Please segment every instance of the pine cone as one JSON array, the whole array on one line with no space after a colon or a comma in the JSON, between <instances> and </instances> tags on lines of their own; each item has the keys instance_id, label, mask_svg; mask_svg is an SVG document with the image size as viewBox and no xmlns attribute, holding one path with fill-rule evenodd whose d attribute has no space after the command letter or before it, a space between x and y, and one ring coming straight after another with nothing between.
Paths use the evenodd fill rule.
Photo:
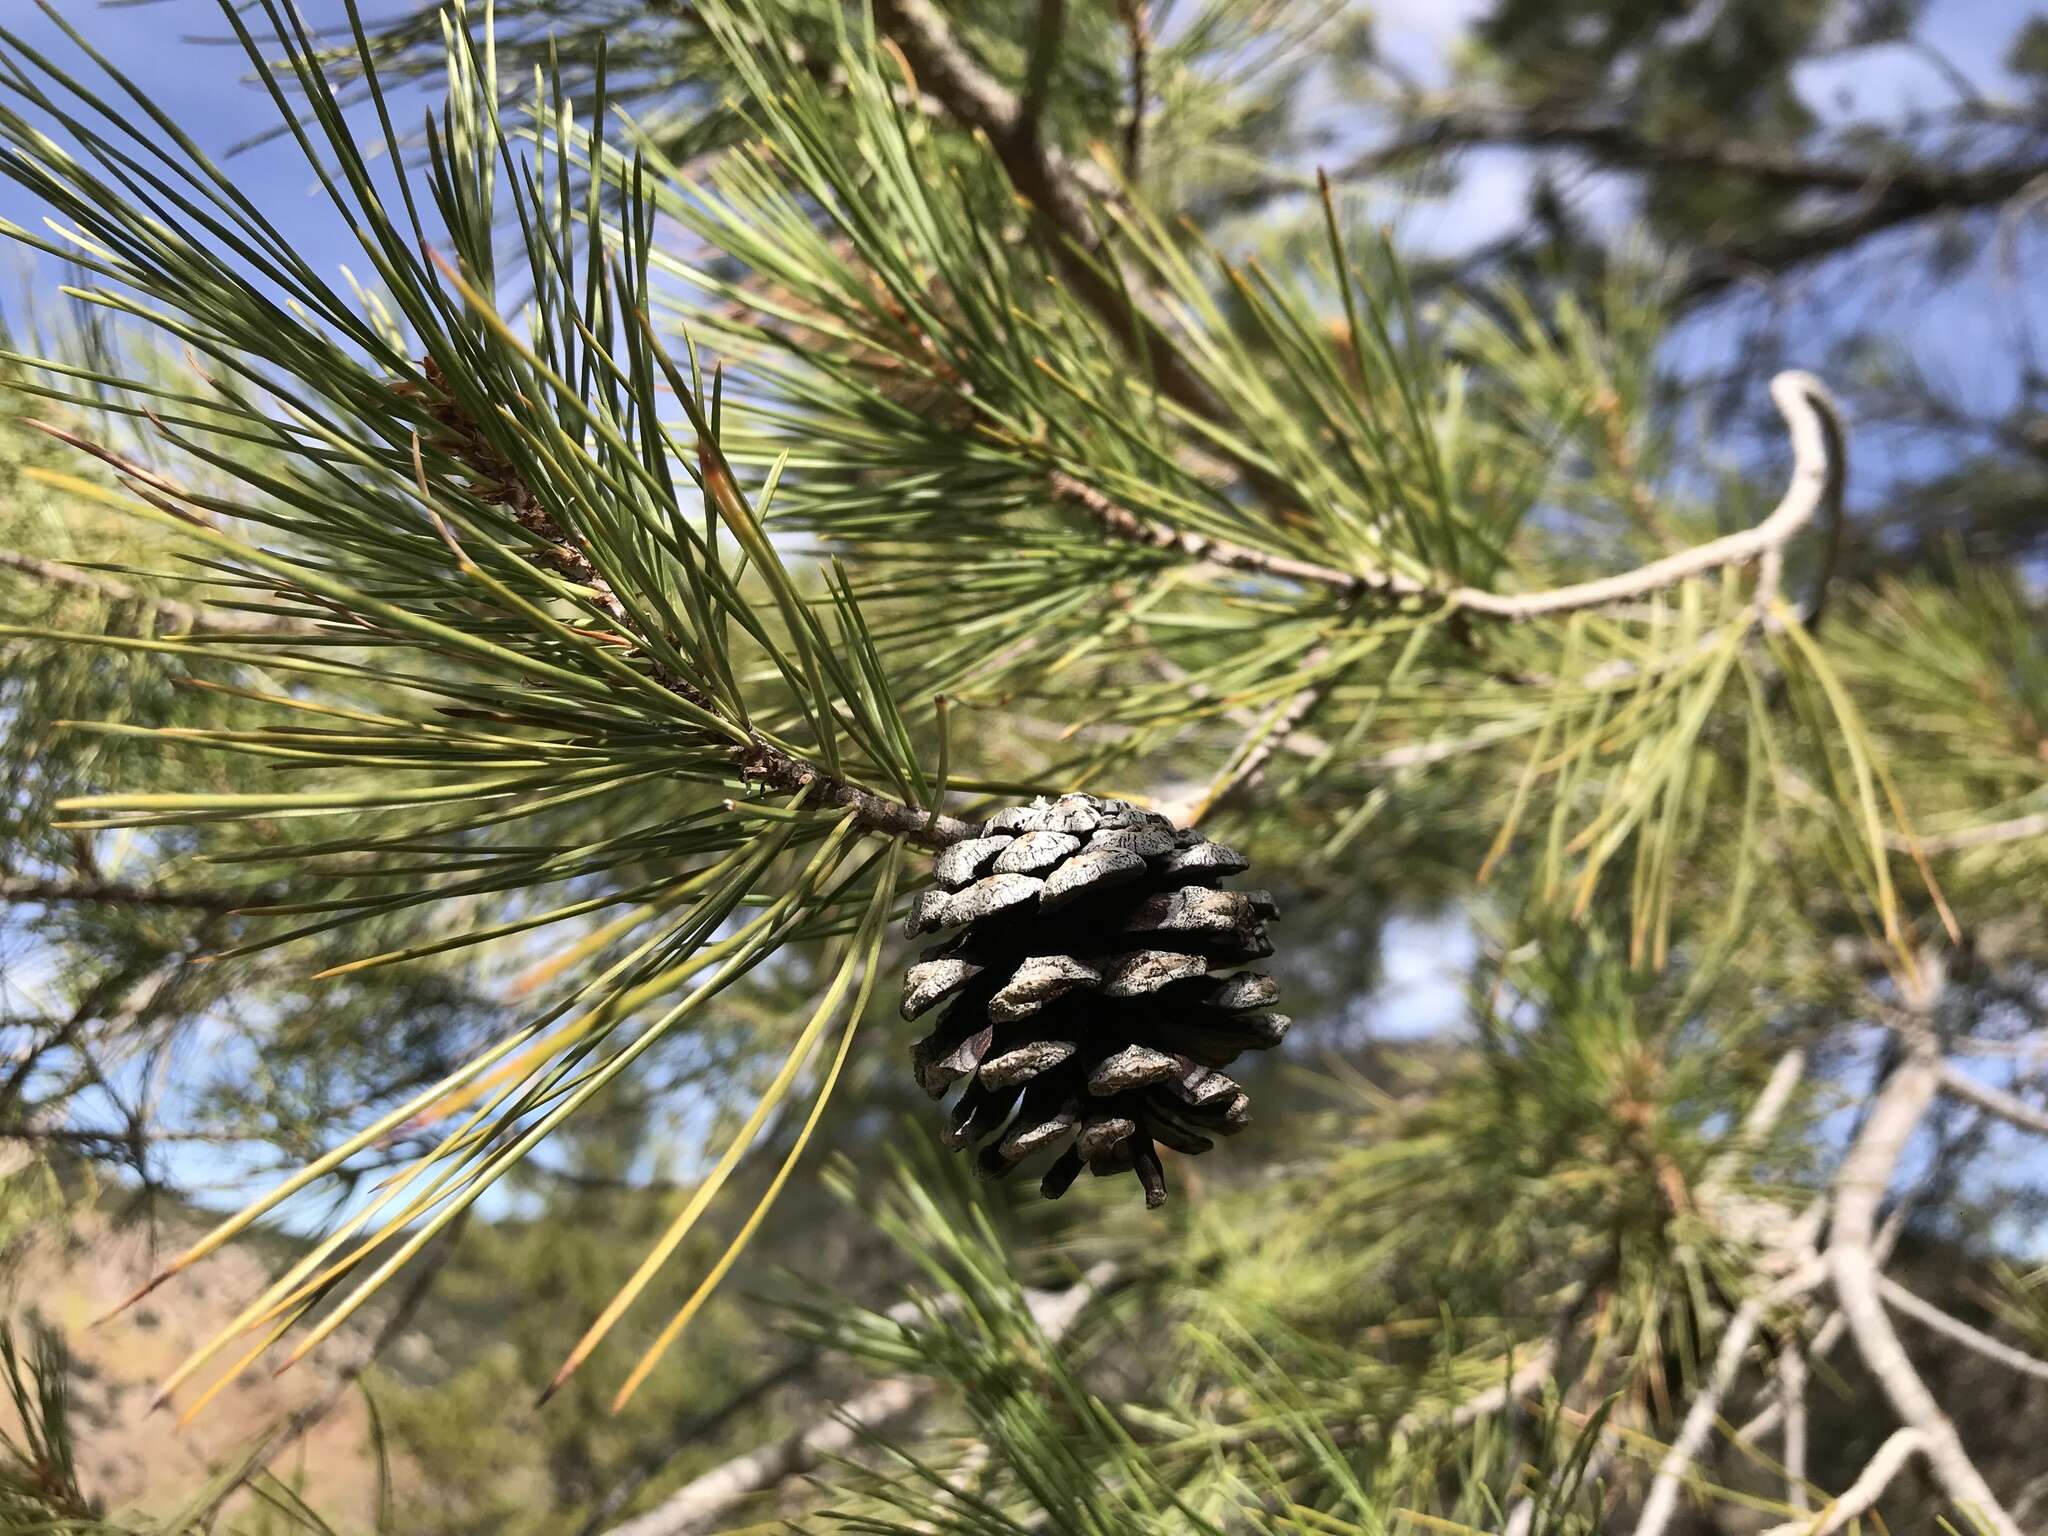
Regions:
<instances>
[{"instance_id":1,"label":"pine cone","mask_svg":"<svg viewBox=\"0 0 2048 1536\"><path fill-rule=\"evenodd\" d=\"M910 936L961 926L964 931L925 950L906 975L901 1013L912 1019L950 1000L934 1031L912 1048L919 1085L939 1099L964 1081L944 1137L955 1150L978 1145L977 1172L998 1179L1029 1156L1068 1143L1041 1181L1046 1197L1061 1196L1085 1166L1099 1176L1133 1171L1155 1209L1167 1196L1157 1144L1196 1155L1248 1123L1249 1096L1220 1070L1245 1050L1270 1048L1283 1038L1290 1020L1266 1010L1279 994L1270 977L1227 968L1272 954L1264 924L1278 912L1267 892L1219 890L1217 882L1248 867L1242 855L1126 802L1077 794L1003 811L987 822L983 835L945 847L934 859L935 885L919 894L905 927Z\"/></svg>"}]
</instances>

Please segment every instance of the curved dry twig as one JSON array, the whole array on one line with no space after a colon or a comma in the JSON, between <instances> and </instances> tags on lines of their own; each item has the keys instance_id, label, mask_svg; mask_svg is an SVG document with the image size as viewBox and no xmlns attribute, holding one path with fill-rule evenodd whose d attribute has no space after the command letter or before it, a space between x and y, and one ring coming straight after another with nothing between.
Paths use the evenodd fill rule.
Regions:
<instances>
[{"instance_id":1,"label":"curved dry twig","mask_svg":"<svg viewBox=\"0 0 2048 1536\"><path fill-rule=\"evenodd\" d=\"M1839 519L1846 476L1846 427L1825 385L1811 373L1787 370L1771 380L1771 396L1787 425L1795 461L1786 492L1760 523L1614 575L1526 593L1501 593L1469 586L1436 587L1390 570L1350 571L1181 530L1143 518L1070 474L1055 472L1051 481L1054 494L1086 510L1109 535L1125 542L1176 552L1191 560L1357 595L1371 593L1427 600L1467 613L1514 622L1609 606L1641 598L1710 572L1755 561L1767 562L1759 596L1767 599L1775 593L1777 567L1786 546L1820 514Z\"/></svg>"}]
</instances>

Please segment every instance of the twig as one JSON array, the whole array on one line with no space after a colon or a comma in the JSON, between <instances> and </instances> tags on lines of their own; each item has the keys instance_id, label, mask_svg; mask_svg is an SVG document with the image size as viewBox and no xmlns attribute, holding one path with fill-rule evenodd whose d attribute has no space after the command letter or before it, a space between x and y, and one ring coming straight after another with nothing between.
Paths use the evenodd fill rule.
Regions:
<instances>
[{"instance_id":1,"label":"twig","mask_svg":"<svg viewBox=\"0 0 2048 1536\"><path fill-rule=\"evenodd\" d=\"M1554 1337L1542 1341L1526 1360L1504 1380L1459 1402L1447 1411L1434 1413L1422 1410L1411 1410L1395 1422L1394 1433L1406 1437L1425 1427L1465 1428L1533 1391L1552 1376L1558 1352L1558 1340Z\"/></svg>"},{"instance_id":2,"label":"twig","mask_svg":"<svg viewBox=\"0 0 2048 1536\"><path fill-rule=\"evenodd\" d=\"M2008 1093L1978 1080L1945 1060L1937 1068L1938 1084L1942 1092L1974 1104L2012 1125L2042 1134L2048 1134L2048 1110L2039 1109Z\"/></svg>"},{"instance_id":3,"label":"twig","mask_svg":"<svg viewBox=\"0 0 2048 1536\"><path fill-rule=\"evenodd\" d=\"M1402 595L1420 595L1427 589L1411 579L1377 571L1360 573L1277 554L1144 519L1070 474L1056 470L1049 479L1054 495L1087 511L1110 536L1126 543L1173 552L1189 560L1303 584L1333 588L1345 594L1376 590Z\"/></svg>"},{"instance_id":4,"label":"twig","mask_svg":"<svg viewBox=\"0 0 2048 1536\"><path fill-rule=\"evenodd\" d=\"M1924 853L1948 852L2048 836L2048 811L1977 826L1961 828L1945 833L1919 834L1910 838L1900 833L1888 833L1887 844L1905 851L1915 846Z\"/></svg>"},{"instance_id":5,"label":"twig","mask_svg":"<svg viewBox=\"0 0 2048 1536\"><path fill-rule=\"evenodd\" d=\"M1897 1310L1969 1349L2018 1373L2035 1379L2048 1380L2048 1362L2001 1342L1934 1306L1889 1277L1878 1276L1878 1289L1887 1303Z\"/></svg>"},{"instance_id":6,"label":"twig","mask_svg":"<svg viewBox=\"0 0 2048 1536\"><path fill-rule=\"evenodd\" d=\"M1811 1335L1802 1351L1803 1364L1826 1360L1847 1333L1846 1320L1838 1309L1822 1309L1811 1307L1800 1323L1800 1333ZM1910 1201L1900 1201L1887 1217L1872 1246L1872 1257L1878 1269L1882 1271L1905 1228ZM1785 1402L1779 1396L1735 1430L1733 1437L1736 1441L1753 1443L1785 1421Z\"/></svg>"},{"instance_id":7,"label":"twig","mask_svg":"<svg viewBox=\"0 0 2048 1536\"><path fill-rule=\"evenodd\" d=\"M2022 1536L2019 1526L2003 1508L1964 1447L1954 1427L1920 1377L1890 1324L1880 1293L1880 1275L1870 1247L1876 1213L1908 1140L1923 1120L1941 1085L1940 1061L1930 1040L1907 1038L1905 1056L1879 1094L1860 1135L1845 1158L1835 1180L1835 1210L1826 1259L1841 1310L1863 1360L1906 1427L1919 1432L1929 1465L1950 1501L1985 1524L1997 1536Z\"/></svg>"},{"instance_id":8,"label":"twig","mask_svg":"<svg viewBox=\"0 0 2048 1536\"><path fill-rule=\"evenodd\" d=\"M1827 1536L1871 1508L1912 1455L1927 1448L1923 1433L1909 1428L1896 1431L1882 1443L1850 1488L1828 1505L1817 1520L1787 1521L1764 1532L1762 1536Z\"/></svg>"},{"instance_id":9,"label":"twig","mask_svg":"<svg viewBox=\"0 0 2048 1536\"><path fill-rule=\"evenodd\" d=\"M1339 678L1342 669L1316 679L1261 719L1254 719L1238 748L1232 753L1222 772L1188 804L1161 805L1161 812L1182 825L1194 825L1231 794L1256 788L1262 782L1267 765L1280 748L1303 726ZM1304 659L1304 671L1318 669L1328 660L1328 647L1318 645Z\"/></svg>"},{"instance_id":10,"label":"twig","mask_svg":"<svg viewBox=\"0 0 2048 1536\"><path fill-rule=\"evenodd\" d=\"M835 1416L729 1461L693 1480L652 1510L612 1528L607 1536L703 1536L724 1528L731 1513L746 1498L770 1490L825 1460L852 1452L865 1434L881 1433L909 1416L938 1391L942 1383L934 1378L898 1377L886 1379L839 1406ZM1072 1286L1057 1292L1026 1292L1026 1303L1035 1322L1048 1339L1056 1341L1068 1333L1093 1301L1118 1278L1114 1266L1104 1263L1091 1268Z\"/></svg>"},{"instance_id":11,"label":"twig","mask_svg":"<svg viewBox=\"0 0 2048 1536\"><path fill-rule=\"evenodd\" d=\"M1738 1161L1753 1150L1774 1128L1805 1072L1808 1057L1804 1048L1795 1046L1781 1056L1739 1129L1724 1148L1716 1153L1700 1183L1699 1192L1703 1199L1717 1192L1733 1174Z\"/></svg>"},{"instance_id":12,"label":"twig","mask_svg":"<svg viewBox=\"0 0 2048 1536\"><path fill-rule=\"evenodd\" d=\"M219 608L150 595L118 580L57 561L9 549L0 549L0 568L36 578L48 585L89 593L109 602L137 605L156 621L152 633L188 632L288 635L310 635L328 632L327 627L305 620Z\"/></svg>"}]
</instances>

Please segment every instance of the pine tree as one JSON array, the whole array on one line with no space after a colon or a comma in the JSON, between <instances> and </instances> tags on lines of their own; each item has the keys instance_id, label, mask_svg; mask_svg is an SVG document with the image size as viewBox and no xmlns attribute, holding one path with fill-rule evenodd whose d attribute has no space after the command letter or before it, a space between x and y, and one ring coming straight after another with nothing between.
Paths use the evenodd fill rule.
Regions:
<instances>
[{"instance_id":1,"label":"pine tree","mask_svg":"<svg viewBox=\"0 0 2048 1536\"><path fill-rule=\"evenodd\" d=\"M161 1286L271 1218L330 1201L319 1237L161 1387L188 1414L253 1365L303 1359L388 1288L429 1277L480 1200L520 1186L569 1135L628 1143L666 1092L716 1110L707 1152L635 1247L544 1390L625 1403L649 1383L782 1203L829 1179L894 1246L912 1295L820 1296L800 1330L879 1373L771 1454L715 1467L618 1530L716 1530L792 1472L829 1465L819 1518L867 1532L1671 1531L1691 1504L1829 1532L1882 1508L2010 1536L2029 1527L2043 1487L1962 1421L1960 1351L2019 1393L2048 1375L2048 1312L1993 1171L2006 1134L2048 1132L2037 1086L2048 661L2028 571L1950 555L1902 569L1847 503L1851 421L1814 371L1756 380L1785 444L1721 474L1664 362L1673 324L1761 250L1810 260L1817 170L1786 83L1821 23L1756 40L1756 8L1637 34L1620 6L1498 7L1483 35L1512 122L1450 111L1349 173L1286 182L1289 210L1259 222L1275 170L1321 152L1311 102L1359 84L1371 34L1341 7L744 1L650 8L523 0L317 34L282 0L222 12L360 250L306 253L104 60L74 73L1 27L0 168L52 214L12 239L71 265L85 324L5 357L24 422L7 521L8 892L38 945L82 960L29 1012L0 1123L44 1162L74 1146L150 1183L167 1140L153 1085L195 1034L230 1023L191 1134L268 1147L285 1176L164 1267ZM1649 172L1645 209L1674 256L1571 239L1468 285L1407 259L1354 183L1445 147L1561 141ZM1361 947L1391 900L1455 902L1486 940L1464 1029L1329 1071L1314 1103L1254 1064L1258 1126L1197 1165L1180 1157L1241 1120L1237 1051L1275 1043L1263 948L1310 1055L1339 1053ZM1185 1192L1156 1216L1109 1188L1037 1208L892 1140L906 1056L990 1173L1045 1155ZM2020 198L2037 175L2038 102L2022 111L1960 208ZM1938 1237L1980 1273L1980 1313L1960 1318L1899 1276ZM1619 125L1584 107L1634 71L1671 82L1667 122ZM1916 165L1870 197L1866 225L1951 206ZM617 1464L557 1441L590 1503ZM444 91L416 132L400 84L433 74ZM1727 114L1754 116L1758 143L1713 139ZM965 931L918 955L896 934ZM1249 860L1273 896L1224 883Z\"/></svg>"}]
</instances>

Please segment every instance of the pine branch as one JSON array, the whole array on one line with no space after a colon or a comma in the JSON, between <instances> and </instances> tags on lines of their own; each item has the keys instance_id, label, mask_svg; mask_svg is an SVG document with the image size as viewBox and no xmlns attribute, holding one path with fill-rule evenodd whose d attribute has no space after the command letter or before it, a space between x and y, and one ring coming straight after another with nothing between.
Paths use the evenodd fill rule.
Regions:
<instances>
[{"instance_id":1,"label":"pine branch","mask_svg":"<svg viewBox=\"0 0 2048 1536\"><path fill-rule=\"evenodd\" d=\"M310 635L328 633L326 628L306 620L238 611L154 596L111 577L80 569L62 562L7 549L0 549L0 568L30 576L47 585L88 593L108 602L137 605L156 620L155 633L227 633L257 635Z\"/></svg>"},{"instance_id":2,"label":"pine branch","mask_svg":"<svg viewBox=\"0 0 2048 1536\"><path fill-rule=\"evenodd\" d=\"M516 470L501 457L447 391L437 366L429 358L424 366L425 388L411 392L426 396L430 413L453 433L452 451L473 472L472 494L510 509L518 524L542 543L542 560L567 579L592 591L619 631L621 642L644 652L646 636L590 556ZM978 834L981 824L917 808L831 774L784 751L754 734L750 744L733 750L739 773L746 780L789 795L807 789L806 803L813 808L852 811L863 828L936 849ZM700 708L713 708L712 699L649 655L650 670L656 682Z\"/></svg>"},{"instance_id":3,"label":"pine branch","mask_svg":"<svg viewBox=\"0 0 2048 1536\"><path fill-rule=\"evenodd\" d=\"M988 137L1016 189L1038 209L1056 232L1051 251L1066 281L1134 354L1144 359L1161 391L1178 405L1208 419L1217 416L1217 406L1168 333L1132 303L1129 293L1103 270L1106 255L1091 206L1115 200L1119 189L1094 166L1072 160L1032 131L1025 105L972 57L930 0L875 0L876 21L902 52L921 88L935 98L955 121Z\"/></svg>"}]
</instances>

